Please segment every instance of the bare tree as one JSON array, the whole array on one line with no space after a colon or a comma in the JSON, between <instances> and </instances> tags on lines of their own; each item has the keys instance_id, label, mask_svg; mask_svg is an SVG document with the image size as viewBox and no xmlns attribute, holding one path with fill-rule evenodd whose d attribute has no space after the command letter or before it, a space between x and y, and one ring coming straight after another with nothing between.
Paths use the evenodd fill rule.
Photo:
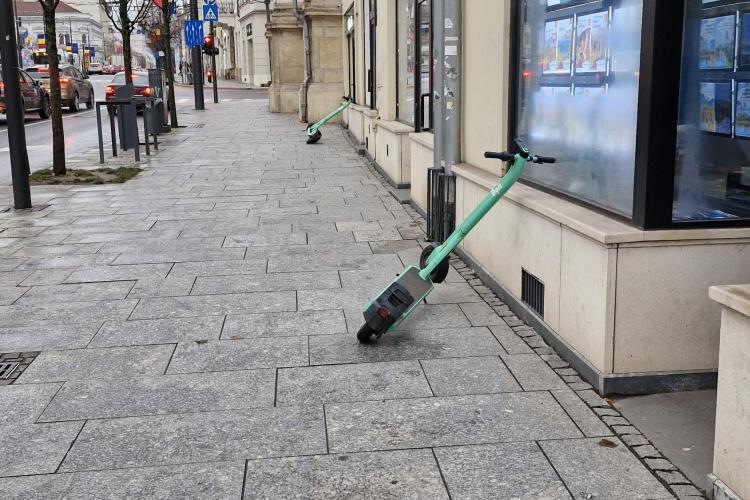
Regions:
<instances>
[{"instance_id":1,"label":"bare tree","mask_svg":"<svg viewBox=\"0 0 750 500\"><path fill-rule=\"evenodd\" d=\"M172 49L171 43L173 38L180 38L180 28L178 23L172 23L172 15L168 0L154 0L154 2L159 8L159 10L152 10L146 15L141 23L142 28L152 41L152 45L156 50L163 51L165 55L164 59L166 63L165 71L167 76L168 94L168 101L167 103L170 114L170 125L177 128L178 124L174 91L174 73Z\"/></svg>"},{"instance_id":2,"label":"bare tree","mask_svg":"<svg viewBox=\"0 0 750 500\"><path fill-rule=\"evenodd\" d=\"M42 7L43 13L45 40L45 50L47 54L50 82L50 97L53 140L53 175L66 175L65 143L61 104L61 88L59 76L59 69L55 13L59 0L38 0Z\"/></svg>"},{"instance_id":3,"label":"bare tree","mask_svg":"<svg viewBox=\"0 0 750 500\"><path fill-rule=\"evenodd\" d=\"M152 0L99 0L114 28L121 34L123 42L123 52L125 71L126 85L131 96L133 91L131 49L131 35L136 28L148 14L151 7L153 5Z\"/></svg>"}]
</instances>

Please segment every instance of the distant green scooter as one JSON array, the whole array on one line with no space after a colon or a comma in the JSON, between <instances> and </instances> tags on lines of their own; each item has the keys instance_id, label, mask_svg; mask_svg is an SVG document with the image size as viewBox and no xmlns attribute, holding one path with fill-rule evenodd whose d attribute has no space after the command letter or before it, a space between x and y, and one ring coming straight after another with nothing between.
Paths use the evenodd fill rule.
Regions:
<instances>
[{"instance_id":1,"label":"distant green scooter","mask_svg":"<svg viewBox=\"0 0 750 500\"><path fill-rule=\"evenodd\" d=\"M411 266L406 269L376 298L366 305L364 312L365 323L356 334L360 343L368 343L397 328L399 324L405 320L421 301L425 299L434 288L434 284L444 282L449 270L448 256L476 225L503 196L519 178L528 162L539 163L555 163L555 158L532 155L527 148L517 140L520 153L514 154L507 152L485 152L484 157L511 162L507 172L480 203L441 246L431 245L425 248L420 257L419 267Z\"/></svg>"},{"instance_id":2,"label":"distant green scooter","mask_svg":"<svg viewBox=\"0 0 750 500\"><path fill-rule=\"evenodd\" d=\"M319 129L331 119L348 107L353 101L352 97L343 96L344 102L338 108L316 123L306 128L308 137L307 144L314 144L318 142L322 136L322 134Z\"/></svg>"}]
</instances>

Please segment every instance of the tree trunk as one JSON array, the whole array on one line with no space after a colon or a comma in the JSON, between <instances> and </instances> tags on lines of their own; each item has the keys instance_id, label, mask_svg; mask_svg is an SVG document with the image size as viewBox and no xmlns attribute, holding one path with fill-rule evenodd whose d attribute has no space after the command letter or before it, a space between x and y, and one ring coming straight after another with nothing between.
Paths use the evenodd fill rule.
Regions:
<instances>
[{"instance_id":1,"label":"tree trunk","mask_svg":"<svg viewBox=\"0 0 750 500\"><path fill-rule=\"evenodd\" d=\"M55 10L54 3L42 2L43 11L45 38L49 72L49 86L53 143L53 175L66 175L65 145L64 130L62 117L61 88L59 74L57 40L55 21Z\"/></svg>"},{"instance_id":2,"label":"tree trunk","mask_svg":"<svg viewBox=\"0 0 750 500\"><path fill-rule=\"evenodd\" d=\"M164 50L166 62L166 69L168 89L168 100L167 104L169 109L170 117L170 125L175 128L178 127L178 122L176 108L176 104L174 92L174 75L173 60L171 42L172 38L171 25L171 14L168 0L162 0L163 30L163 34Z\"/></svg>"},{"instance_id":3,"label":"tree trunk","mask_svg":"<svg viewBox=\"0 0 750 500\"><path fill-rule=\"evenodd\" d=\"M128 10L128 0L119 0L119 15L122 28L121 34L123 39L123 52L126 86L128 89L128 96L133 97L132 63L131 56L131 36L132 28Z\"/></svg>"}]
</instances>

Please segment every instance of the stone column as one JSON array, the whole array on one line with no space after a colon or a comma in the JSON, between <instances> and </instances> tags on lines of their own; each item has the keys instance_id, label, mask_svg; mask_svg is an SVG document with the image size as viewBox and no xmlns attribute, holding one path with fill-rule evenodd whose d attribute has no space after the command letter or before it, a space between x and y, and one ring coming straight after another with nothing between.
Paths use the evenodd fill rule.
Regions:
<instances>
[{"instance_id":1,"label":"stone column","mask_svg":"<svg viewBox=\"0 0 750 500\"><path fill-rule=\"evenodd\" d=\"M288 113L299 112L299 94L300 86L304 79L304 52L302 36L302 28L293 14L291 0L277 0L272 13L270 26L266 31L266 35L271 39L272 53L271 61L272 83L269 89L269 108L271 112Z\"/></svg>"},{"instance_id":2,"label":"stone column","mask_svg":"<svg viewBox=\"0 0 750 500\"><path fill-rule=\"evenodd\" d=\"M310 20L312 67L313 80L308 91L308 122L313 123L318 121L339 106L342 101L341 97L347 93L343 81L343 72L344 68L342 35L343 31L343 16L340 3L336 0L306 0L305 5L305 12ZM332 121L340 121L340 114Z\"/></svg>"}]
</instances>

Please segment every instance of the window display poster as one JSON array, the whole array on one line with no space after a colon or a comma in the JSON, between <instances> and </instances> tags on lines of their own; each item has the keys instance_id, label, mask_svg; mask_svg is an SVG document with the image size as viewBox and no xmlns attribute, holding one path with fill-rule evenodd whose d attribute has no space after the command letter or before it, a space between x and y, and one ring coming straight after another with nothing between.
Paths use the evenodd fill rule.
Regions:
<instances>
[{"instance_id":1,"label":"window display poster","mask_svg":"<svg viewBox=\"0 0 750 500\"><path fill-rule=\"evenodd\" d=\"M731 83L700 82L700 130L708 132L731 135L731 111L732 107L731 96Z\"/></svg>"},{"instance_id":2,"label":"window display poster","mask_svg":"<svg viewBox=\"0 0 750 500\"><path fill-rule=\"evenodd\" d=\"M545 22L543 74L569 74L571 69L573 34L573 17Z\"/></svg>"},{"instance_id":3,"label":"window display poster","mask_svg":"<svg viewBox=\"0 0 750 500\"><path fill-rule=\"evenodd\" d=\"M740 22L740 32L739 55L739 60L738 62L739 66L746 67L750 66L750 13L743 13Z\"/></svg>"},{"instance_id":4,"label":"window display poster","mask_svg":"<svg viewBox=\"0 0 750 500\"><path fill-rule=\"evenodd\" d=\"M735 114L735 135L739 137L746 137L750 138L750 82L737 82L737 92Z\"/></svg>"},{"instance_id":5,"label":"window display poster","mask_svg":"<svg viewBox=\"0 0 750 500\"><path fill-rule=\"evenodd\" d=\"M700 42L699 65L699 69L732 69L734 64L735 32L735 15L724 16L704 19L701 20L700 35Z\"/></svg>"},{"instance_id":6,"label":"window display poster","mask_svg":"<svg viewBox=\"0 0 750 500\"><path fill-rule=\"evenodd\" d=\"M608 11L579 16L576 34L576 73L589 73L602 72L606 71L608 17L609 17Z\"/></svg>"}]
</instances>

